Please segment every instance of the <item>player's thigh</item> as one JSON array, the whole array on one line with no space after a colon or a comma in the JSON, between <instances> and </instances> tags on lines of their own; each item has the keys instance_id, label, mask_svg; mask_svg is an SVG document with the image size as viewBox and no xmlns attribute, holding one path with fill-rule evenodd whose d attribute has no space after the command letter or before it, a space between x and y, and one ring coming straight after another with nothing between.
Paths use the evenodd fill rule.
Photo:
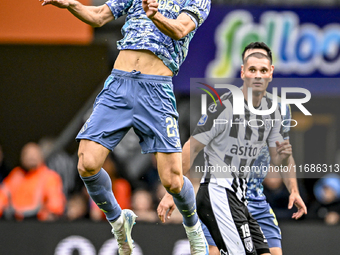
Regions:
<instances>
[{"instance_id":1,"label":"player's thigh","mask_svg":"<svg viewBox=\"0 0 340 255\"><path fill-rule=\"evenodd\" d=\"M233 218L234 223L239 235L241 245L242 245L244 250L244 254L249 255L257 255L256 250L256 246L255 246L252 234L250 231L250 224L247 218L247 208L243 203L239 201L234 193L229 190L227 190L229 201L231 214Z\"/></svg>"},{"instance_id":2,"label":"player's thigh","mask_svg":"<svg viewBox=\"0 0 340 255\"><path fill-rule=\"evenodd\" d=\"M210 183L208 184L201 184L200 188L197 194L197 211L200 218L207 227L215 242L219 250L222 254L241 255L255 255L256 253L253 247L250 234L243 238L242 231L247 223L247 218L244 212L246 207L242 202L238 200L236 196L233 192L229 192L226 188Z\"/></svg>"},{"instance_id":3,"label":"player's thigh","mask_svg":"<svg viewBox=\"0 0 340 255\"><path fill-rule=\"evenodd\" d=\"M209 186L212 184L201 184L198 191L196 196L197 212L200 219L203 223L206 231L205 235L210 234L214 242L218 248L218 250L222 250L226 252L228 251L227 245L227 241L223 238L223 230L219 226L224 223L218 223L217 221L220 220L223 222L223 218L228 217L225 215L221 218L220 211L215 213L214 209L214 205L219 204L224 204L226 199L226 194L224 188L222 188L216 192L211 193ZM227 236L231 236L228 231ZM216 200L221 201L216 203ZM236 233L237 236L237 230Z\"/></svg>"},{"instance_id":4,"label":"player's thigh","mask_svg":"<svg viewBox=\"0 0 340 255\"><path fill-rule=\"evenodd\" d=\"M84 140L80 140L78 152L79 161L78 162L78 168L80 173L83 177L90 176L97 173L101 168L109 152L107 148L100 144L90 140L88 140L82 139Z\"/></svg>"},{"instance_id":5,"label":"player's thigh","mask_svg":"<svg viewBox=\"0 0 340 255\"><path fill-rule=\"evenodd\" d=\"M182 163L182 154L180 153L168 153L157 152L155 155L157 162L157 166L159 175L162 183L165 188L169 188L170 189L179 186L179 188L181 188L183 184Z\"/></svg>"},{"instance_id":6,"label":"player's thigh","mask_svg":"<svg viewBox=\"0 0 340 255\"><path fill-rule=\"evenodd\" d=\"M252 215L248 212L248 215L249 229L252 236L253 242L258 254L269 254L269 248L267 240L258 222L254 219Z\"/></svg>"},{"instance_id":7,"label":"player's thigh","mask_svg":"<svg viewBox=\"0 0 340 255\"><path fill-rule=\"evenodd\" d=\"M259 203L255 202L251 202L248 204L248 208L250 213L260 226L262 231L268 242L268 246L271 248L277 247L278 248L282 248L281 245L281 231L279 227L278 222L274 213L272 209L268 203L264 201Z\"/></svg>"},{"instance_id":8,"label":"player's thigh","mask_svg":"<svg viewBox=\"0 0 340 255\"><path fill-rule=\"evenodd\" d=\"M149 75L140 74L137 82L134 87L136 92L134 100L134 106L133 125L135 132L140 139L140 144L143 153L153 153L157 152L168 153L182 152L178 124L178 113L176 107L176 102L172 84L170 77Z\"/></svg>"}]
</instances>

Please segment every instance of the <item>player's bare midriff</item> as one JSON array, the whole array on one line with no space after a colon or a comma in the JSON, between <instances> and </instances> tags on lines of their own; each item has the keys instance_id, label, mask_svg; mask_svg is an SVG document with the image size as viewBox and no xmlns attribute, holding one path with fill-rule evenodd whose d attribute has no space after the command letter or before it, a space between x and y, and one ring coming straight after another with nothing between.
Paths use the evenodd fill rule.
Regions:
<instances>
[{"instance_id":1,"label":"player's bare midriff","mask_svg":"<svg viewBox=\"0 0 340 255\"><path fill-rule=\"evenodd\" d=\"M120 70L130 72L134 70L139 71L143 74L156 75L169 76L173 75L172 71L154 54L150 51L146 50L121 50L119 53L114 65L114 68Z\"/></svg>"}]
</instances>

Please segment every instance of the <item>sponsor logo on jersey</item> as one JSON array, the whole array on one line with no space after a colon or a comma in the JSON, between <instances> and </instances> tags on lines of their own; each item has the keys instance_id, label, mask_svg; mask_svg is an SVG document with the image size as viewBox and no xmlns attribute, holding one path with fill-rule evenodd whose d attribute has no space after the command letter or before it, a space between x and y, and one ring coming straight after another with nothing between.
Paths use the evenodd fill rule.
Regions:
<instances>
[{"instance_id":1,"label":"sponsor logo on jersey","mask_svg":"<svg viewBox=\"0 0 340 255\"><path fill-rule=\"evenodd\" d=\"M231 154L243 156L254 157L257 155L258 148L257 147L253 147L251 144L249 147L247 142L246 146L239 146L235 144L233 144L231 149L230 150Z\"/></svg>"},{"instance_id":2,"label":"sponsor logo on jersey","mask_svg":"<svg viewBox=\"0 0 340 255\"><path fill-rule=\"evenodd\" d=\"M159 4L158 9L160 10L164 9L165 10L169 10L174 12L179 13L180 9L180 7L176 2L169 0L170 1L163 0L159 0L158 3Z\"/></svg>"},{"instance_id":3,"label":"sponsor logo on jersey","mask_svg":"<svg viewBox=\"0 0 340 255\"><path fill-rule=\"evenodd\" d=\"M180 5L181 5L186 1L184 0L176 0L176 2Z\"/></svg>"}]
</instances>

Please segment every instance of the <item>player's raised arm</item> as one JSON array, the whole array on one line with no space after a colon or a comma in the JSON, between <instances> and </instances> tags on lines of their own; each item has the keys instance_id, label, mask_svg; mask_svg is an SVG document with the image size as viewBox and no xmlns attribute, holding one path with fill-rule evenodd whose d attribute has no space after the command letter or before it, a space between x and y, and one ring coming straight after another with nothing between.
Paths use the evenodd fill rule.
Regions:
<instances>
[{"instance_id":1,"label":"player's raised arm","mask_svg":"<svg viewBox=\"0 0 340 255\"><path fill-rule=\"evenodd\" d=\"M114 19L114 17L109 7L105 4L98 6L86 6L75 0L38 0L42 2L42 6L49 5L53 5L59 8L67 9L69 11L76 17L82 21L94 27L100 27Z\"/></svg>"},{"instance_id":2,"label":"player's raised arm","mask_svg":"<svg viewBox=\"0 0 340 255\"><path fill-rule=\"evenodd\" d=\"M187 14L181 13L176 20L174 19L169 19L165 17L160 13L158 11L158 3L154 0L143 0L143 8L148 16L153 22L161 32L173 39L178 40L182 38L188 34L195 29L195 24Z\"/></svg>"},{"instance_id":3,"label":"player's raised arm","mask_svg":"<svg viewBox=\"0 0 340 255\"><path fill-rule=\"evenodd\" d=\"M203 20L198 18L197 14L190 11L184 11L180 13L177 19L170 19L163 16L158 10L158 4L156 0L142 0L142 6L147 16L157 27L161 32L175 40L179 40L187 35L203 22ZM208 3L204 6L196 6L197 11L199 8L203 13L205 9L205 19L210 11L210 1L205 1Z\"/></svg>"}]
</instances>

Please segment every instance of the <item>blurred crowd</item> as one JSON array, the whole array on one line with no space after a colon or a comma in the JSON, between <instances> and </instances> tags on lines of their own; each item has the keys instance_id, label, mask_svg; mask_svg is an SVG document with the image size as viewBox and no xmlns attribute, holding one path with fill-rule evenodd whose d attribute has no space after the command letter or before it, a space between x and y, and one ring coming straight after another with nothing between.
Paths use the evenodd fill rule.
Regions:
<instances>
[{"instance_id":1,"label":"blurred crowd","mask_svg":"<svg viewBox=\"0 0 340 255\"><path fill-rule=\"evenodd\" d=\"M42 221L66 220L70 221L88 219L95 221L105 221L105 215L90 198L78 174L77 167L77 156L70 155L64 151L52 152L53 139L44 138L37 142L29 142L22 147L20 154L20 165L12 169L7 165L5 154L0 144L0 220L21 220L36 219ZM128 148L134 139L129 134L121 146L124 148L117 148L117 153L110 153L103 166L110 176L112 181L113 192L122 209L133 209L138 216L137 221L158 222L156 207L166 191L159 181L154 155L141 155L139 150L134 156L135 146ZM175 211L169 223L181 223L182 217L179 212ZM124 171L131 165L131 174ZM120 155L122 149L127 151L124 155ZM117 160L117 154L121 157L121 161ZM197 183L196 187L198 188L198 181L192 181Z\"/></svg>"},{"instance_id":2,"label":"blurred crowd","mask_svg":"<svg viewBox=\"0 0 340 255\"><path fill-rule=\"evenodd\" d=\"M23 146L20 155L20 165L12 168L6 164L6 154L0 145L0 219L21 221L31 219L43 221L66 220L70 221L86 219L96 221L105 221L105 215L89 197L77 172L77 155L71 155L64 151L52 152L54 140L49 138L44 138L37 142L29 142ZM133 133L129 133L123 141L115 150L108 155L103 167L111 177L113 192L122 209L128 208L134 210L138 216L137 221L159 222L156 211L157 206L166 191L160 183L157 171L155 158L152 154L142 155L138 146L132 145L139 143L133 139L138 139ZM330 174L314 182L312 194L308 193L304 187L303 180L298 180L301 194L308 208L308 215L302 219L318 219L329 225L337 225L340 221L340 179L338 175ZM289 193L285 187L280 176L271 176L264 181L264 191L279 221L291 219L292 211L287 209ZM176 209L168 223L182 223L182 217ZM190 178L197 192L199 185L199 177L195 176Z\"/></svg>"}]
</instances>

